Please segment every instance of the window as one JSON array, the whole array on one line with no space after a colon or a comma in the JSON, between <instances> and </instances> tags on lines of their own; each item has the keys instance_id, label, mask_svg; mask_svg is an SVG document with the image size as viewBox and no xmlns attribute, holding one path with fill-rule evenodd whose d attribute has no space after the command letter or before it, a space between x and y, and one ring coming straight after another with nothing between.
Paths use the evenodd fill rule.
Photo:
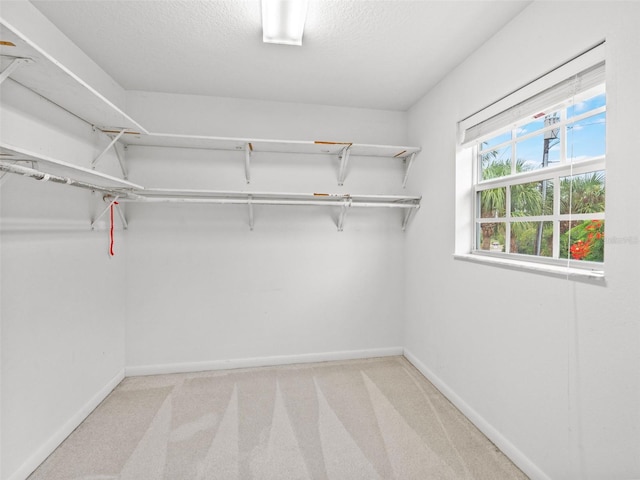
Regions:
<instances>
[{"instance_id":1,"label":"window","mask_svg":"<svg viewBox=\"0 0 640 480\"><path fill-rule=\"evenodd\" d=\"M506 96L500 103L511 102L509 107L491 115L485 113L482 121L468 120L461 122L464 148L471 150L474 163L472 192L472 254L552 264L569 265L573 267L602 270L604 266L606 150L606 98L604 78L604 61L578 71L558 82L524 99L516 95L517 101Z\"/></svg>"}]
</instances>

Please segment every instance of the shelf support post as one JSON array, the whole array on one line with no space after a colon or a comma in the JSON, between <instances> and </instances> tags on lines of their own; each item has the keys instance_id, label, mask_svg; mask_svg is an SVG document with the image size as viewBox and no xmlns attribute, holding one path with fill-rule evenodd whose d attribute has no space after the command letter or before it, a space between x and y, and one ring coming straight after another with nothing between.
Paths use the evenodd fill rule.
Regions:
<instances>
[{"instance_id":1,"label":"shelf support post","mask_svg":"<svg viewBox=\"0 0 640 480\"><path fill-rule=\"evenodd\" d=\"M2 84L15 70L21 66L32 62L32 60L27 58L15 58L0 74L0 84Z\"/></svg>"},{"instance_id":2,"label":"shelf support post","mask_svg":"<svg viewBox=\"0 0 640 480\"><path fill-rule=\"evenodd\" d=\"M128 223L123 213L121 205L117 205L115 209L122 223L123 229L126 230L128 229Z\"/></svg>"},{"instance_id":3,"label":"shelf support post","mask_svg":"<svg viewBox=\"0 0 640 480\"><path fill-rule=\"evenodd\" d=\"M247 201L249 213L249 223L250 231L253 231L254 227L254 213L252 199L252 195L249 195Z\"/></svg>"},{"instance_id":4,"label":"shelf support post","mask_svg":"<svg viewBox=\"0 0 640 480\"><path fill-rule=\"evenodd\" d=\"M128 181L128 173L125 167L124 159L121 156L121 154L117 147L117 145L114 145L114 150L116 154L119 165L124 179Z\"/></svg>"},{"instance_id":5,"label":"shelf support post","mask_svg":"<svg viewBox=\"0 0 640 480\"><path fill-rule=\"evenodd\" d=\"M340 155L341 162L339 171L338 176L338 185L343 186L344 181L346 174L346 170L349 158L350 150L351 145L347 145L349 146L344 147Z\"/></svg>"},{"instance_id":6,"label":"shelf support post","mask_svg":"<svg viewBox=\"0 0 640 480\"><path fill-rule=\"evenodd\" d=\"M405 188L408 179L409 171L412 165L414 160L417 153L418 152L414 152L407 158L405 157L406 164L404 177L402 187Z\"/></svg>"},{"instance_id":7,"label":"shelf support post","mask_svg":"<svg viewBox=\"0 0 640 480\"><path fill-rule=\"evenodd\" d=\"M250 142L246 144L245 149L245 172L246 184L250 184L251 177L250 172L250 166L251 154L253 150L253 146Z\"/></svg>"},{"instance_id":8,"label":"shelf support post","mask_svg":"<svg viewBox=\"0 0 640 480\"><path fill-rule=\"evenodd\" d=\"M120 197L118 196L117 196L112 199L104 210L92 221L91 226L91 230L95 230L97 222L107 213L112 205L117 202ZM120 219L124 219L124 218L121 213L118 209L116 209L119 213L121 215ZM112 197L105 196L104 199L106 200ZM126 220L123 224L123 226L126 222Z\"/></svg>"},{"instance_id":9,"label":"shelf support post","mask_svg":"<svg viewBox=\"0 0 640 480\"><path fill-rule=\"evenodd\" d=\"M94 170L98 163L110 148L114 147L115 150L121 165L122 170L126 180L126 173L123 168L119 154L117 150L114 146L119 139L126 133L126 129L122 129L118 134L113 137L107 135L112 139L108 146L91 162L91 166Z\"/></svg>"},{"instance_id":10,"label":"shelf support post","mask_svg":"<svg viewBox=\"0 0 640 480\"><path fill-rule=\"evenodd\" d=\"M345 199L341 207L340 216L339 214L337 229L338 227L338 232L342 232L343 231L344 221L346 216L347 210L351 205L351 199Z\"/></svg>"},{"instance_id":11,"label":"shelf support post","mask_svg":"<svg viewBox=\"0 0 640 480\"><path fill-rule=\"evenodd\" d=\"M416 207L408 208L407 210L404 214L402 224L402 230L405 231L411 219L420 206L418 205L414 206Z\"/></svg>"}]
</instances>

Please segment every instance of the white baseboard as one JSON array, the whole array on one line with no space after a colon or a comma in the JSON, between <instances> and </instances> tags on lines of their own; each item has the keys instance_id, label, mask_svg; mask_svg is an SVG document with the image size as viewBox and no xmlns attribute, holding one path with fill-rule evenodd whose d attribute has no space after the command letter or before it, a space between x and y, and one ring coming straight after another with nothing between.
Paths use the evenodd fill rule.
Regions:
<instances>
[{"instance_id":1,"label":"white baseboard","mask_svg":"<svg viewBox=\"0 0 640 480\"><path fill-rule=\"evenodd\" d=\"M404 351L403 347L389 347L372 349L343 351L320 353L291 355L245 358L199 362L133 366L124 368L126 377L162 374L196 372L201 371L231 369L269 366L319 362L368 358L403 355Z\"/></svg>"},{"instance_id":2,"label":"white baseboard","mask_svg":"<svg viewBox=\"0 0 640 480\"><path fill-rule=\"evenodd\" d=\"M404 357L415 367L452 403L489 439L517 466L528 476L533 480L552 480L544 472L515 446L499 431L488 422L461 398L445 383L438 377L409 351L404 348Z\"/></svg>"},{"instance_id":3,"label":"white baseboard","mask_svg":"<svg viewBox=\"0 0 640 480\"><path fill-rule=\"evenodd\" d=\"M86 418L109 394L124 378L124 369L114 377L102 388L81 408L53 435L42 445L14 472L8 478L8 480L25 480Z\"/></svg>"}]
</instances>

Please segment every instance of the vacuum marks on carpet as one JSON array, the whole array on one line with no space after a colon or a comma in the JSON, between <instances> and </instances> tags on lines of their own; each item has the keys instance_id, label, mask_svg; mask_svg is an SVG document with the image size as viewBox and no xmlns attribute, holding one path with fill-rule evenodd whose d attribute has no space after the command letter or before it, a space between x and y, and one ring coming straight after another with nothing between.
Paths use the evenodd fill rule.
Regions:
<instances>
[{"instance_id":1,"label":"vacuum marks on carpet","mask_svg":"<svg viewBox=\"0 0 640 480\"><path fill-rule=\"evenodd\" d=\"M417 371L402 356L376 359L197 373L126 378L105 400L28 479L33 480L250 480L316 480L412 480L505 479L522 480L527 478Z\"/></svg>"}]
</instances>

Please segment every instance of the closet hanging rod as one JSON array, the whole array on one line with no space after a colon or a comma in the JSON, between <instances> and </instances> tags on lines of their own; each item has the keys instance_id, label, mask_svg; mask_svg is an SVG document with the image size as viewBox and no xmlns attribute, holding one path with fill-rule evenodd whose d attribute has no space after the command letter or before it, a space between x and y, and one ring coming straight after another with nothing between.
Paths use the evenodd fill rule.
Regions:
<instances>
[{"instance_id":1,"label":"closet hanging rod","mask_svg":"<svg viewBox=\"0 0 640 480\"><path fill-rule=\"evenodd\" d=\"M102 181L118 184L111 189L125 188L143 190L144 187L120 178L104 173L50 157L43 154L30 151L0 141L0 151L7 156L2 160L21 161L26 161L42 163L53 166L57 169L60 168L74 172L76 174L88 176L97 181Z\"/></svg>"},{"instance_id":2,"label":"closet hanging rod","mask_svg":"<svg viewBox=\"0 0 640 480\"><path fill-rule=\"evenodd\" d=\"M421 196L392 195L382 194L375 195L369 194L327 193L277 192L255 191L208 190L204 189L181 189L159 188L146 188L140 194L146 198L162 197L163 198L187 197L206 198L217 198L233 196L240 198L250 195L254 197L280 198L301 199L295 197L305 197L311 199L325 198L334 200L338 199L342 200L347 199L357 200L408 201L420 202Z\"/></svg>"},{"instance_id":3,"label":"closet hanging rod","mask_svg":"<svg viewBox=\"0 0 640 480\"><path fill-rule=\"evenodd\" d=\"M69 178L44 172L31 168L15 164L9 164L5 162L0 162L0 171L17 174L41 181L50 181L54 183L59 183L86 189L98 191L115 195L122 195L122 191L117 188L111 188Z\"/></svg>"},{"instance_id":4,"label":"closet hanging rod","mask_svg":"<svg viewBox=\"0 0 640 480\"><path fill-rule=\"evenodd\" d=\"M249 194L244 198L187 198L165 197L147 197L134 194L128 197L119 199L119 202L130 203L170 203L193 204L235 204L244 205L248 204L255 205L299 205L322 206L373 207L406 209L419 208L419 203L378 202L359 202L352 199L333 199L321 201L317 200L289 199L279 199L275 198L269 199L249 198Z\"/></svg>"}]
</instances>

